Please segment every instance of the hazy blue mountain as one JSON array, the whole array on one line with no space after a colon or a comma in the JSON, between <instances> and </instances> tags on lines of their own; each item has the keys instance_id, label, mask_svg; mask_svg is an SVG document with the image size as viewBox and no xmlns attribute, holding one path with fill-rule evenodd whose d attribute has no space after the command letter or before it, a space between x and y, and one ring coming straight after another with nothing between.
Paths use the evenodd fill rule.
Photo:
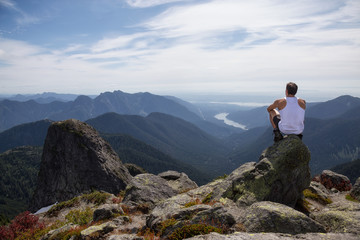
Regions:
<instances>
[{"instance_id":1,"label":"hazy blue mountain","mask_svg":"<svg viewBox=\"0 0 360 240\"><path fill-rule=\"evenodd\" d=\"M306 116L311 118L326 119L336 118L342 115L352 109L360 107L360 98L354 97L348 95L344 95L334 99L321 103L307 109L306 114ZM353 113L349 112L350 116Z\"/></svg>"},{"instance_id":2,"label":"hazy blue mountain","mask_svg":"<svg viewBox=\"0 0 360 240\"><path fill-rule=\"evenodd\" d=\"M40 104L32 100L24 102L12 101L8 100L0 101L0 132L10 128L24 123L28 123L45 119L49 119L58 120L51 118L51 114L63 111L63 109L67 109L70 103L69 102L63 103L65 102L54 102L47 104Z\"/></svg>"},{"instance_id":3,"label":"hazy blue mountain","mask_svg":"<svg viewBox=\"0 0 360 240\"><path fill-rule=\"evenodd\" d=\"M12 101L16 101L25 102L31 100L33 100L39 103L50 103L56 101L64 102L73 101L79 96L75 94L62 94L51 92L43 92L45 93L37 94L28 94L22 95L24 94L18 94L14 96L9 97L5 98Z\"/></svg>"},{"instance_id":4,"label":"hazy blue mountain","mask_svg":"<svg viewBox=\"0 0 360 240\"><path fill-rule=\"evenodd\" d=\"M50 126L52 121L48 120L40 120L40 121L19 125L0 133L0 153L7 150L20 146L28 145L35 146L43 146L46 136L48 127Z\"/></svg>"},{"instance_id":5,"label":"hazy blue mountain","mask_svg":"<svg viewBox=\"0 0 360 240\"><path fill-rule=\"evenodd\" d=\"M338 165L330 169L333 171L337 173L342 174L348 177L352 183L353 184L355 184L356 180L360 177L360 158L349 162L348 162Z\"/></svg>"},{"instance_id":6,"label":"hazy blue mountain","mask_svg":"<svg viewBox=\"0 0 360 240\"><path fill-rule=\"evenodd\" d=\"M211 179L210 175L204 173L188 164L186 164L167 155L151 146L132 137L128 135L118 134L102 134L101 136L110 143L110 144L119 156L122 162L127 163L132 163L137 165L143 168L148 172L155 174L159 174L160 173L168 170L172 170L180 172L185 172L191 179L195 181L200 185L208 183Z\"/></svg>"},{"instance_id":7,"label":"hazy blue mountain","mask_svg":"<svg viewBox=\"0 0 360 240\"><path fill-rule=\"evenodd\" d=\"M179 160L203 170L208 170L214 172L211 174L217 174L221 173L224 166L223 162L227 149L220 140L206 133L194 125L179 118L174 117L170 115L159 113L153 113L145 117L133 115L121 115L114 113L107 113L96 118L88 120L87 123L93 126L99 131L103 133L118 134L127 134L150 145L163 152Z\"/></svg>"},{"instance_id":8,"label":"hazy blue mountain","mask_svg":"<svg viewBox=\"0 0 360 240\"><path fill-rule=\"evenodd\" d=\"M44 119L49 119L57 121L73 118L83 121L93 118L108 112L115 112L121 114L129 114L145 116L153 112L159 112L169 114L178 117L195 124L202 129L213 135L220 136L227 136L233 133L231 129L218 126L205 121L195 113L190 110L182 104L168 98L148 93L139 93L131 94L118 91L113 92L105 92L93 99L87 96L78 96L74 101L64 102L54 102L41 104L33 100L23 102L6 100L0 101L0 132L17 125ZM190 107L190 102L186 105Z\"/></svg>"}]
</instances>

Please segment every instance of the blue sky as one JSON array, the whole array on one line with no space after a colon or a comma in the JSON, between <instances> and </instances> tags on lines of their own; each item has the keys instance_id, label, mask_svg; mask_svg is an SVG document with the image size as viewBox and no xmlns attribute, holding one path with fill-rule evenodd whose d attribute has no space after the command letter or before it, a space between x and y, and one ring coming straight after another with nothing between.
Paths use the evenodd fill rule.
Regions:
<instances>
[{"instance_id":1,"label":"blue sky","mask_svg":"<svg viewBox=\"0 0 360 240\"><path fill-rule=\"evenodd\" d=\"M96 94L106 91L121 90L127 92L150 92L160 94L190 93L195 94L211 93L228 94L268 94L283 93L285 84L291 80L299 84L299 94L306 96L316 96L333 97L345 94L360 96L360 0L298 0L294 1L278 0L126 0L0 0L0 94L55 92L61 93Z\"/></svg>"}]
</instances>

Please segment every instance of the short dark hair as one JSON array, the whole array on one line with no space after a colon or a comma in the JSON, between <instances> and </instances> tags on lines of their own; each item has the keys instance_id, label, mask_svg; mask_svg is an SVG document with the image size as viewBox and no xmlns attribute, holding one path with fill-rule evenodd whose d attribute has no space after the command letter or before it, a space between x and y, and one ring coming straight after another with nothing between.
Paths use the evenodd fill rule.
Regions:
<instances>
[{"instance_id":1,"label":"short dark hair","mask_svg":"<svg viewBox=\"0 0 360 240\"><path fill-rule=\"evenodd\" d=\"M288 92L288 94L293 95L295 95L297 92L298 87L295 83L291 82L289 82L288 84L287 82L286 89Z\"/></svg>"}]
</instances>

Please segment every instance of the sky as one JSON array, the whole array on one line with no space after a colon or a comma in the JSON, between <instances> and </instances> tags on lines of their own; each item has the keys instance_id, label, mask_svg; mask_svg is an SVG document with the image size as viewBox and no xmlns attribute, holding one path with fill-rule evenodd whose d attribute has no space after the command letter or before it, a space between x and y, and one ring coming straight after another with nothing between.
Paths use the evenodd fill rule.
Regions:
<instances>
[{"instance_id":1,"label":"sky","mask_svg":"<svg viewBox=\"0 0 360 240\"><path fill-rule=\"evenodd\" d=\"M0 94L24 94L48 92L86 94L98 94L102 92L118 90L131 93L148 91L157 94L212 94L235 95L247 94L260 95L283 94L287 82L295 82L299 87L299 96L330 98L346 94L360 97L360 0L223 0L0 0Z\"/></svg>"}]
</instances>

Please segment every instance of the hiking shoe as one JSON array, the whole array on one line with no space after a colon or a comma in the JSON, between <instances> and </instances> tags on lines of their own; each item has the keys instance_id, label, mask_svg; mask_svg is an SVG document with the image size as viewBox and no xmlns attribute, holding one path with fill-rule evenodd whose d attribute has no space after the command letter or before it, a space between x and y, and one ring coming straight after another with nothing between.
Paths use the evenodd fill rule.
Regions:
<instances>
[{"instance_id":1,"label":"hiking shoe","mask_svg":"<svg viewBox=\"0 0 360 240\"><path fill-rule=\"evenodd\" d=\"M283 135L281 134L280 130L276 129L273 130L274 136L274 142L277 142L283 139Z\"/></svg>"}]
</instances>

